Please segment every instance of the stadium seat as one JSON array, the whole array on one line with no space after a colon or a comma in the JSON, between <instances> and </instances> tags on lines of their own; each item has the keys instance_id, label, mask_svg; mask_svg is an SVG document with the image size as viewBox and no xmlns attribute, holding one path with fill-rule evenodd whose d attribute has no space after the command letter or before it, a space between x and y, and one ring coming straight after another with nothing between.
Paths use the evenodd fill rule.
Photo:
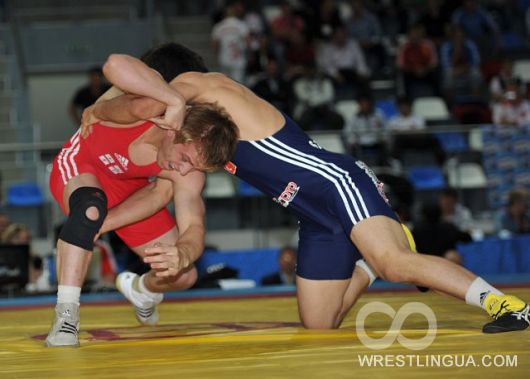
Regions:
<instances>
[{"instance_id":1,"label":"stadium seat","mask_svg":"<svg viewBox=\"0 0 530 379\"><path fill-rule=\"evenodd\" d=\"M445 180L442 172L439 167L435 166L417 166L409 168L409 179L413 185L416 190L432 190L441 189L446 186Z\"/></svg>"},{"instance_id":2,"label":"stadium seat","mask_svg":"<svg viewBox=\"0 0 530 379\"><path fill-rule=\"evenodd\" d=\"M224 172L216 172L207 174L206 183L204 191L204 196L207 198L230 198L235 196L235 187L231 176Z\"/></svg>"},{"instance_id":3,"label":"stadium seat","mask_svg":"<svg viewBox=\"0 0 530 379\"><path fill-rule=\"evenodd\" d=\"M469 136L469 146L471 150L478 151L482 151L483 149L483 145L482 132L480 128L475 128L470 131Z\"/></svg>"},{"instance_id":4,"label":"stadium seat","mask_svg":"<svg viewBox=\"0 0 530 379\"><path fill-rule=\"evenodd\" d=\"M342 154L346 153L342 139L340 133L336 132L335 133L331 132L327 132L323 133L310 133L311 139L324 149L329 151Z\"/></svg>"},{"instance_id":5,"label":"stadium seat","mask_svg":"<svg viewBox=\"0 0 530 379\"><path fill-rule=\"evenodd\" d=\"M443 99L439 97L422 97L415 99L412 105L412 113L419 116L422 116L427 122L432 121L438 121L449 120L451 116L447 107Z\"/></svg>"},{"instance_id":6,"label":"stadium seat","mask_svg":"<svg viewBox=\"0 0 530 379\"><path fill-rule=\"evenodd\" d=\"M468 150L468 142L463 133L457 132L440 132L435 134L435 136L439 141L442 148L445 152L455 152L464 151Z\"/></svg>"},{"instance_id":7,"label":"stadium seat","mask_svg":"<svg viewBox=\"0 0 530 379\"><path fill-rule=\"evenodd\" d=\"M237 191L240 196L247 197L257 197L264 196L264 194L253 186L242 180L239 180L238 183L238 191Z\"/></svg>"},{"instance_id":8,"label":"stadium seat","mask_svg":"<svg viewBox=\"0 0 530 379\"><path fill-rule=\"evenodd\" d=\"M7 201L8 204L14 206L36 206L44 204L44 197L40 189L37 184L33 183L21 183L12 185L8 188Z\"/></svg>"},{"instance_id":9,"label":"stadium seat","mask_svg":"<svg viewBox=\"0 0 530 379\"><path fill-rule=\"evenodd\" d=\"M359 109L359 105L357 101L353 100L344 100L336 103L335 108L335 109L343 118L345 122L346 123L351 122L351 121L358 111Z\"/></svg>"},{"instance_id":10,"label":"stadium seat","mask_svg":"<svg viewBox=\"0 0 530 379\"><path fill-rule=\"evenodd\" d=\"M474 189L487 187L487 180L483 168L478 163L459 163L461 164L448 165L448 181L450 186L454 188L465 189L475 188Z\"/></svg>"},{"instance_id":11,"label":"stadium seat","mask_svg":"<svg viewBox=\"0 0 530 379\"><path fill-rule=\"evenodd\" d=\"M523 81L528 82L530 82L530 60L516 60L514 64L514 76L520 77Z\"/></svg>"},{"instance_id":12,"label":"stadium seat","mask_svg":"<svg viewBox=\"0 0 530 379\"><path fill-rule=\"evenodd\" d=\"M384 115L386 119L390 119L398 114L398 109L396 104L394 100L390 99L386 100L377 100L375 105L377 109L379 109Z\"/></svg>"}]
</instances>

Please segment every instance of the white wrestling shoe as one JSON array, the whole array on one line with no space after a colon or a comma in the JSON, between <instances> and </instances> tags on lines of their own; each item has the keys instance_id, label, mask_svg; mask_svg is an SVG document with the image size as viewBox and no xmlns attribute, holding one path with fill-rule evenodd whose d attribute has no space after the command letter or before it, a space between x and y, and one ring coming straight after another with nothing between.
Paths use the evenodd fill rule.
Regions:
<instances>
[{"instance_id":1,"label":"white wrestling shoe","mask_svg":"<svg viewBox=\"0 0 530 379\"><path fill-rule=\"evenodd\" d=\"M139 280L139 276L137 274L130 272L123 272L116 277L116 286L121 293L132 303L135 308L136 319L142 324L152 326L157 324L159 320L159 316L157 306L163 299L163 294L157 294L153 297L142 293L134 289L134 282Z\"/></svg>"},{"instance_id":2,"label":"white wrestling shoe","mask_svg":"<svg viewBox=\"0 0 530 379\"><path fill-rule=\"evenodd\" d=\"M55 318L50 331L45 341L45 346L50 347L79 347L79 341L78 337L79 329L79 305L74 303L61 303L56 305L55 310Z\"/></svg>"}]
</instances>

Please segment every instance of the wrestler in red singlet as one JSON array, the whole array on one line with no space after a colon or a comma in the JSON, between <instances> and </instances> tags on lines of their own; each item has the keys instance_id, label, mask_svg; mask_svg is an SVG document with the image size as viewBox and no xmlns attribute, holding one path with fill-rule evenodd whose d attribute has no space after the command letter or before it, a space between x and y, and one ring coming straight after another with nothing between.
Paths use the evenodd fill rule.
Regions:
<instances>
[{"instance_id":1,"label":"wrestler in red singlet","mask_svg":"<svg viewBox=\"0 0 530 379\"><path fill-rule=\"evenodd\" d=\"M131 143L155 125L148 121L133 128L125 129L112 128L95 123L92 133L85 139L80 136L79 131L68 141L64 144L62 149L54 161L50 179L50 191L65 213L65 207L63 201L63 192L66 185L72 177L85 173L93 174L98 180L102 189L107 195L109 209L119 204L139 189L149 184L149 178L156 176L161 170L156 161L144 166L139 166L133 163L129 155L129 147ZM165 208L150 217L136 223L115 230L128 246L133 247L141 245L153 240L170 230L175 224L175 220Z\"/></svg>"}]
</instances>

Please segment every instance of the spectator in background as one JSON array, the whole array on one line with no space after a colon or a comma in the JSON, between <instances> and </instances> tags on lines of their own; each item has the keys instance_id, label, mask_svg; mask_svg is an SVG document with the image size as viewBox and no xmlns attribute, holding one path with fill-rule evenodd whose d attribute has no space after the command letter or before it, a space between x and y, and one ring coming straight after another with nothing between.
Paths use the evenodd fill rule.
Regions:
<instances>
[{"instance_id":1,"label":"spectator in background","mask_svg":"<svg viewBox=\"0 0 530 379\"><path fill-rule=\"evenodd\" d=\"M280 71L278 61L273 56L269 56L265 69L265 73L258 77L256 83L252 89L256 94L272 104L283 112L289 113L289 103L291 99L291 86L283 77Z\"/></svg>"},{"instance_id":2,"label":"spectator in background","mask_svg":"<svg viewBox=\"0 0 530 379\"><path fill-rule=\"evenodd\" d=\"M397 57L397 65L401 73L403 80L405 95L411 98L417 97L417 93L426 87L429 88L431 95L439 95L439 91L438 78L435 71L438 64L438 59L435 45L428 39L424 37L424 30L422 24L416 24L409 29L407 41L399 47Z\"/></svg>"},{"instance_id":3,"label":"spectator in background","mask_svg":"<svg viewBox=\"0 0 530 379\"><path fill-rule=\"evenodd\" d=\"M343 130L343 135L347 149L353 155L361 157L364 159L375 157L375 165L384 165L386 162L386 144L387 134L385 118L381 111L375 108L373 99L370 95L364 94L358 98L359 110L349 123L346 124Z\"/></svg>"},{"instance_id":4,"label":"spectator in background","mask_svg":"<svg viewBox=\"0 0 530 379\"><path fill-rule=\"evenodd\" d=\"M269 41L266 33L265 32L265 23L261 15L256 11L253 10L246 13L244 20L249 30L249 40L246 73L249 81L256 75L258 75L264 71L269 53Z\"/></svg>"},{"instance_id":5,"label":"spectator in background","mask_svg":"<svg viewBox=\"0 0 530 379\"><path fill-rule=\"evenodd\" d=\"M427 37L433 41L436 45L440 45L445 37L447 24L449 23L449 18L441 9L441 0L427 0L426 8L421 14L419 18L418 23L423 26Z\"/></svg>"},{"instance_id":6,"label":"spectator in background","mask_svg":"<svg viewBox=\"0 0 530 379\"><path fill-rule=\"evenodd\" d=\"M304 33L298 32L294 32L289 43L288 50L286 54L287 66L288 64L287 74L290 79L296 78L304 73L306 67L314 65L315 59L315 52L313 43Z\"/></svg>"},{"instance_id":7,"label":"spectator in background","mask_svg":"<svg viewBox=\"0 0 530 379\"><path fill-rule=\"evenodd\" d=\"M347 36L358 41L362 48L369 65L373 72L381 70L386 64L386 53L382 44L382 30L378 18L364 7L363 0L352 0L352 13L351 17L346 23Z\"/></svg>"},{"instance_id":8,"label":"spectator in background","mask_svg":"<svg viewBox=\"0 0 530 379\"><path fill-rule=\"evenodd\" d=\"M70 103L69 112L75 124L79 126L81 122L81 117L84 109L95 103L98 98L110 88L110 85L107 83L100 67L94 67L88 71L88 84L77 90Z\"/></svg>"},{"instance_id":9,"label":"spectator in background","mask_svg":"<svg viewBox=\"0 0 530 379\"><path fill-rule=\"evenodd\" d=\"M515 126L521 126L530 124L530 102L524 98L521 89L521 82L515 79L511 79L506 84L503 101L493 104L493 122L498 125Z\"/></svg>"},{"instance_id":10,"label":"spectator in background","mask_svg":"<svg viewBox=\"0 0 530 379\"><path fill-rule=\"evenodd\" d=\"M339 11L336 0L323 0L320 4L311 27L311 35L318 39L325 41L331 39L333 31L342 24Z\"/></svg>"},{"instance_id":11,"label":"spectator in background","mask_svg":"<svg viewBox=\"0 0 530 379\"><path fill-rule=\"evenodd\" d=\"M215 52L217 56L220 71L224 73L231 78L244 84L247 61L247 53L250 35L248 25L240 19L244 16L245 9L243 2L235 0L226 9L224 19L213 26L212 37Z\"/></svg>"},{"instance_id":12,"label":"spectator in background","mask_svg":"<svg viewBox=\"0 0 530 379\"><path fill-rule=\"evenodd\" d=\"M474 222L470 210L459 202L459 198L457 190L453 188L445 188L442 192L439 199L439 204L442 214L442 220L454 225L459 229L466 232L471 233L474 228Z\"/></svg>"},{"instance_id":13,"label":"spectator in background","mask_svg":"<svg viewBox=\"0 0 530 379\"><path fill-rule=\"evenodd\" d=\"M261 283L263 286L270 285L295 285L296 272L297 252L293 247L286 246L281 249L278 256L278 261L279 271L276 273L268 275L262 278Z\"/></svg>"},{"instance_id":14,"label":"spectator in background","mask_svg":"<svg viewBox=\"0 0 530 379\"><path fill-rule=\"evenodd\" d=\"M500 47L500 38L499 29L489 12L477 4L477 0L464 0L462 6L455 10L452 16L452 23L461 26L466 36L471 39L479 46L481 53L487 56L495 55Z\"/></svg>"},{"instance_id":15,"label":"spectator in background","mask_svg":"<svg viewBox=\"0 0 530 379\"><path fill-rule=\"evenodd\" d=\"M464 90L468 94L478 94L481 84L480 61L480 55L475 43L471 40L466 38L462 29L458 26L453 26L450 31L450 39L441 46L440 57L442 72L443 86L447 97L451 98L457 90Z\"/></svg>"},{"instance_id":16,"label":"spectator in background","mask_svg":"<svg viewBox=\"0 0 530 379\"><path fill-rule=\"evenodd\" d=\"M402 0L386 0L380 2L380 6L377 15L380 20L385 20L382 24L382 28L384 35L388 37L391 42L395 44L397 42L398 36L406 33L409 25L409 13L406 8L402 6Z\"/></svg>"},{"instance_id":17,"label":"spectator in background","mask_svg":"<svg viewBox=\"0 0 530 379\"><path fill-rule=\"evenodd\" d=\"M295 81L293 85L293 89L297 103L293 113L299 124L304 130L327 129L341 129L344 122L342 118L338 113L334 111L333 105L335 98L335 93L332 81L317 70L313 65L306 68L303 76Z\"/></svg>"},{"instance_id":18,"label":"spectator in background","mask_svg":"<svg viewBox=\"0 0 530 379\"><path fill-rule=\"evenodd\" d=\"M42 258L34 254L30 250L29 269L29 281L26 288L29 292L42 291L49 291L50 289L48 272L44 275ZM14 223L8 226L1 235L1 243L5 244L22 245L26 245L31 246L32 238L29 228L23 224Z\"/></svg>"},{"instance_id":19,"label":"spectator in background","mask_svg":"<svg viewBox=\"0 0 530 379\"><path fill-rule=\"evenodd\" d=\"M457 244L471 242L471 236L467 233L461 231L453 224L443 221L442 216L442 212L438 204L424 204L422 207L422 216L421 221L415 224L412 233L416 242L417 251L423 254L426 254L443 257L457 264L462 264L462 259L457 249Z\"/></svg>"},{"instance_id":20,"label":"spectator in background","mask_svg":"<svg viewBox=\"0 0 530 379\"><path fill-rule=\"evenodd\" d=\"M275 18L270 23L270 29L272 37L272 47L283 68L285 62L281 60L284 59L289 49L293 42L293 38L299 38L299 36L304 34L306 30L306 22L300 15L296 14L288 1L283 1L281 4L281 14Z\"/></svg>"},{"instance_id":21,"label":"spectator in background","mask_svg":"<svg viewBox=\"0 0 530 379\"><path fill-rule=\"evenodd\" d=\"M388 129L395 131L402 131L425 130L425 121L423 117L413 114L410 100L405 97L401 97L397 99L398 110L398 114L394 116L389 120L388 125Z\"/></svg>"},{"instance_id":22,"label":"spectator in background","mask_svg":"<svg viewBox=\"0 0 530 379\"><path fill-rule=\"evenodd\" d=\"M501 68L499 73L491 78L489 86L490 98L493 103L497 102L501 102L505 100L505 96L506 88L508 82L520 79L515 76L513 70L513 60L509 58L503 59ZM520 80L520 89L521 93L524 93L525 89L524 83Z\"/></svg>"},{"instance_id":23,"label":"spectator in background","mask_svg":"<svg viewBox=\"0 0 530 379\"><path fill-rule=\"evenodd\" d=\"M3 233L6 229L11 223L10 219L9 219L8 215L1 213L0 214L0 240L1 242L1 237Z\"/></svg>"},{"instance_id":24,"label":"spectator in background","mask_svg":"<svg viewBox=\"0 0 530 379\"><path fill-rule=\"evenodd\" d=\"M8 226L3 232L0 238L1 242L7 244L13 244L22 245L31 243L31 234L29 229L26 225L17 223L13 223Z\"/></svg>"},{"instance_id":25,"label":"spectator in background","mask_svg":"<svg viewBox=\"0 0 530 379\"><path fill-rule=\"evenodd\" d=\"M398 133L393 133L393 141L392 156L401 161L403 160L403 155L406 150L418 150L423 151L427 150L435 155L436 159L439 164L443 164L445 158L445 154L437 138L433 135L429 133L415 133L418 131L422 131L426 129L423 117L413 114L410 100L405 97L400 97L397 102L398 106L398 114L390 119L388 123L388 129Z\"/></svg>"},{"instance_id":26,"label":"spectator in background","mask_svg":"<svg viewBox=\"0 0 530 379\"><path fill-rule=\"evenodd\" d=\"M369 92L369 85L368 81L370 72L366 64L364 55L358 43L352 39L348 39L345 28L341 25L338 25L333 32L331 41L322 45L317 55L317 61L322 71L334 79L337 86L349 86L354 88L357 94Z\"/></svg>"},{"instance_id":27,"label":"spectator in background","mask_svg":"<svg viewBox=\"0 0 530 379\"><path fill-rule=\"evenodd\" d=\"M529 195L528 190L521 188L517 188L510 191L508 195L508 199L506 207L497 219L497 231L501 234L509 235L514 234L530 233L530 218L528 212Z\"/></svg>"}]
</instances>

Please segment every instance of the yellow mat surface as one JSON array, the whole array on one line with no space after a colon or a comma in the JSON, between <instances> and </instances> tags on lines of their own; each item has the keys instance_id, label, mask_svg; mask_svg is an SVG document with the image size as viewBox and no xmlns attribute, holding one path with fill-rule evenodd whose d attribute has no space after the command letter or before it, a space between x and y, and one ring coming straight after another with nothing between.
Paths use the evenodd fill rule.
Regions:
<instances>
[{"instance_id":1,"label":"yellow mat surface","mask_svg":"<svg viewBox=\"0 0 530 379\"><path fill-rule=\"evenodd\" d=\"M160 306L161 322L157 327L139 327L129 305L83 305L81 309L81 348L44 348L43 340L53 317L52 307L17 310L0 310L0 379L15 378L312 378L428 378L433 377L456 378L530 378L530 330L494 335L482 335L481 328L489 319L483 311L439 294L410 292L388 292L366 294L346 319L341 329L330 331L309 331L299 327L295 297L168 302ZM360 308L373 301L385 302L397 312L407 302L421 302L433 309L437 323L437 330L433 343L424 350L411 350L403 346L398 337L389 348L378 350L365 346L357 336L356 317ZM422 315L413 314L406 318L399 330L390 331L393 319L381 313L373 313L365 319L365 329L368 336L379 339L389 332L396 337L400 334L411 339L418 339L426 335L427 321ZM508 291L530 301L530 289L513 289ZM368 367L368 359L372 359L372 367Z\"/></svg>"}]
</instances>

